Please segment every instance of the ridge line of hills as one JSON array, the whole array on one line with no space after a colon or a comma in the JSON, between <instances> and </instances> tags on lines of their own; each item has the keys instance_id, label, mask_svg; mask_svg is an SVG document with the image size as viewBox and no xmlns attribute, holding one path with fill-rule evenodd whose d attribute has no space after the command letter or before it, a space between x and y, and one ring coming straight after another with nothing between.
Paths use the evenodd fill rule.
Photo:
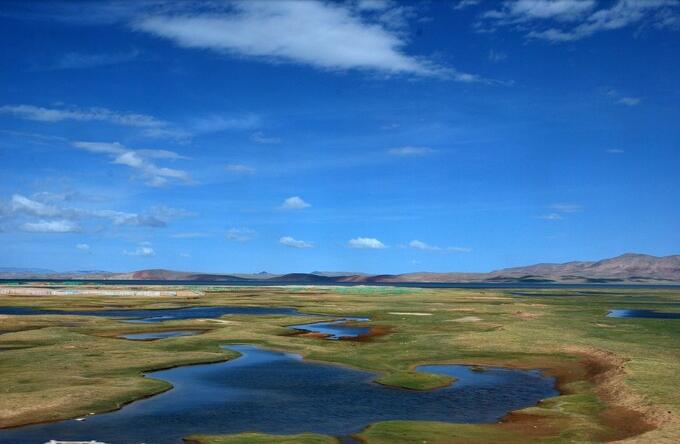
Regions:
<instances>
[{"instance_id":1,"label":"ridge line of hills","mask_svg":"<svg viewBox=\"0 0 680 444\"><path fill-rule=\"evenodd\" d=\"M264 272L254 274L185 272L161 269L152 269L121 273L98 271L55 272L50 270L34 268L0 268L0 279L58 279L103 280L178 281L244 282L255 281L260 282L314 284L355 283L504 283L524 282L545 283L649 283L680 282L680 255L662 256L662 257L643 254L627 253L616 257L595 261L575 261L563 263L541 263L527 266L507 268L484 273L450 272L446 273L420 272L400 274L380 274L376 275L348 272L323 272L276 274Z\"/></svg>"}]
</instances>

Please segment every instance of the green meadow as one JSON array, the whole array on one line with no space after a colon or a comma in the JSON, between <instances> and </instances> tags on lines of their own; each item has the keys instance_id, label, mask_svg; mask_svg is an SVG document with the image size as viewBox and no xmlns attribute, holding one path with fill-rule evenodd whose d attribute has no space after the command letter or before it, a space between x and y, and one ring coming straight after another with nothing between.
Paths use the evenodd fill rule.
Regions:
<instances>
[{"instance_id":1,"label":"green meadow","mask_svg":"<svg viewBox=\"0 0 680 444\"><path fill-rule=\"evenodd\" d=\"M175 320L152 324L123 323L116 319L87 316L43 315L22 316L0 315L0 392L0 427L13 427L32 423L65 419L117 409L135 400L173 388L166 382L142 376L144 372L181 365L225 361L238 355L219 346L232 343L247 343L300 354L307 359L375 371L377 383L415 390L433 389L456 382L440 375L417 373L413 369L420 364L457 363L542 369L557 378L561 395L542 401L539 405L511 413L499 423L478 425L403 421L392 421L372 424L355 437L365 444L533 442L552 443L615 441L661 443L680 442L680 321L669 319L607 318L607 310L619 308L679 311L680 290L651 289L521 290L532 295L514 296L511 290L469 289L413 289L382 287L212 287L202 295L174 297L36 296L0 296L0 306L77 310L161 308L218 305L294 307L304 312L322 315L370 317L373 334L361 340L327 341L313 335L296 334L286 326L300 323L300 319L287 316L226 315L218 319ZM335 438L313 434L274 436L253 433L227 436L192 436L191 441L206 444L302 443L321 444L335 442ZM166 330L202 330L204 334L153 341L131 341L118 338L120 334L154 332Z\"/></svg>"}]
</instances>

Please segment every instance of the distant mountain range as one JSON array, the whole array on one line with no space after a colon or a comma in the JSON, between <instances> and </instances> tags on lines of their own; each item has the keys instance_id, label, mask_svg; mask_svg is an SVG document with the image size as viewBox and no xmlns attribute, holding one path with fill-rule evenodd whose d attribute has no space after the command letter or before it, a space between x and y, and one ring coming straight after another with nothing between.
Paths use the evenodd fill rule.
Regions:
<instances>
[{"instance_id":1,"label":"distant mountain range","mask_svg":"<svg viewBox=\"0 0 680 444\"><path fill-rule=\"evenodd\" d=\"M374 275L349 272L325 272L274 274L263 272L252 274L233 273L227 274L184 272L160 269L141 270L127 273L117 273L101 271L78 271L61 273L43 269L31 268L0 268L0 279L63 279L96 280L184 281L241 282L256 281L260 282L314 284L353 283L529 283L675 283L680 282L680 255L660 257L642 254L628 253L623 255L598 261L578 261L563 263L544 263L521 267L508 268L486 273L461 273L457 272L443 273L419 272L415 273Z\"/></svg>"}]
</instances>

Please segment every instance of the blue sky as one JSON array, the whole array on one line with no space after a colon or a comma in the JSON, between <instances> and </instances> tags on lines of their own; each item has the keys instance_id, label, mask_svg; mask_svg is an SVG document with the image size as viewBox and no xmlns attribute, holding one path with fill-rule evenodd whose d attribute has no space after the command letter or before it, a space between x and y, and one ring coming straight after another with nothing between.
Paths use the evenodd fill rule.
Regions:
<instances>
[{"instance_id":1,"label":"blue sky","mask_svg":"<svg viewBox=\"0 0 680 444\"><path fill-rule=\"evenodd\" d=\"M396 2L359 0L346 2L296 1L218 2L4 2L0 17L0 84L0 266L124 271L145 268L235 272L336 270L387 273L415 271L483 271L538 262L596 259L633 251L666 256L680 251L680 62L680 2L672 0L560 0Z\"/></svg>"}]
</instances>

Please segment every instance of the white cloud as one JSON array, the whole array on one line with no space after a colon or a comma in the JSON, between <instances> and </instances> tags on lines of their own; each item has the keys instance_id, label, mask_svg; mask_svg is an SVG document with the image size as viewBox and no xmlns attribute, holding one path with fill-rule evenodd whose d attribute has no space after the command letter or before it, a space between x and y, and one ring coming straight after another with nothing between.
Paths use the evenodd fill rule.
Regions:
<instances>
[{"instance_id":1,"label":"white cloud","mask_svg":"<svg viewBox=\"0 0 680 444\"><path fill-rule=\"evenodd\" d=\"M42 220L37 222L29 222L23 223L20 227L21 231L36 233L72 233L81 231L80 227L74 222L66 220L58 220L46 221Z\"/></svg>"},{"instance_id":2,"label":"white cloud","mask_svg":"<svg viewBox=\"0 0 680 444\"><path fill-rule=\"evenodd\" d=\"M84 243L80 243L76 245L76 249L77 249L84 252L90 252L91 250L91 248L89 244Z\"/></svg>"},{"instance_id":3,"label":"white cloud","mask_svg":"<svg viewBox=\"0 0 680 444\"><path fill-rule=\"evenodd\" d=\"M232 228L227 231L226 238L227 240L241 242L247 242L251 240L256 236L256 232L254 230L247 228Z\"/></svg>"},{"instance_id":4,"label":"white cloud","mask_svg":"<svg viewBox=\"0 0 680 444\"><path fill-rule=\"evenodd\" d=\"M433 149L427 147L409 146L402 146L404 147L393 148L388 151L390 155L404 157L420 157L428 155L434 153Z\"/></svg>"},{"instance_id":5,"label":"white cloud","mask_svg":"<svg viewBox=\"0 0 680 444\"><path fill-rule=\"evenodd\" d=\"M225 169L230 172L235 173L254 173L255 169L254 168L244 164L234 163L236 164L229 164L225 166Z\"/></svg>"},{"instance_id":6,"label":"white cloud","mask_svg":"<svg viewBox=\"0 0 680 444\"><path fill-rule=\"evenodd\" d=\"M22 195L14 194L11 199L11 209L15 212L23 212L38 216L46 217L60 216L62 212L57 207L45 204L28 198Z\"/></svg>"},{"instance_id":7,"label":"white cloud","mask_svg":"<svg viewBox=\"0 0 680 444\"><path fill-rule=\"evenodd\" d=\"M478 80L475 76L440 67L425 59L409 55L404 52L406 41L403 33L390 31L381 25L379 20L371 20L352 9L351 5L317 1L283 0L237 1L229 13L207 12L200 13L148 14L134 22L134 28L172 41L181 47L210 49L224 54L249 57L271 62L281 61L304 64L323 69L338 70L360 69L392 74L411 74L429 76L447 76L455 80L466 81ZM363 10L373 12L378 8L378 2L362 2ZM381 15L391 12L385 11Z\"/></svg>"},{"instance_id":8,"label":"white cloud","mask_svg":"<svg viewBox=\"0 0 680 444\"><path fill-rule=\"evenodd\" d=\"M538 216L537 217L544 220L551 221L559 221L564 219L566 214L570 214L577 213L583 211L583 206L578 204L570 203L555 203L548 206L548 207L552 212Z\"/></svg>"},{"instance_id":9,"label":"white cloud","mask_svg":"<svg viewBox=\"0 0 680 444\"><path fill-rule=\"evenodd\" d=\"M147 128L162 127L168 125L168 123L149 115L134 113L122 113L103 108L94 107L90 108L47 108L24 104L20 105L6 105L0 107L0 113L12 114L18 117L30 120L46 122L57 122L66 120L85 121L101 121L126 126Z\"/></svg>"},{"instance_id":10,"label":"white cloud","mask_svg":"<svg viewBox=\"0 0 680 444\"><path fill-rule=\"evenodd\" d=\"M511 26L522 32L527 32L527 37L555 42L576 41L590 36L596 33L624 28L631 25L644 23L659 28L669 27L678 22L678 8L680 4L675 0L618 0L608 3L599 3L594 0L518 0L516 1L505 1L500 9L488 11L482 15L482 23L478 23L478 28L484 30L500 26Z\"/></svg>"},{"instance_id":11,"label":"white cloud","mask_svg":"<svg viewBox=\"0 0 680 444\"><path fill-rule=\"evenodd\" d=\"M304 249L305 248L311 248L314 246L312 242L301 240L297 240L292 237L288 236L284 236L279 239L280 244L288 247Z\"/></svg>"},{"instance_id":12,"label":"white cloud","mask_svg":"<svg viewBox=\"0 0 680 444\"><path fill-rule=\"evenodd\" d=\"M616 103L621 104L628 106L636 106L640 104L642 99L638 97L630 97L624 96L624 97L617 98Z\"/></svg>"},{"instance_id":13,"label":"white cloud","mask_svg":"<svg viewBox=\"0 0 680 444\"><path fill-rule=\"evenodd\" d=\"M523 22L538 19L550 19L567 22L577 20L583 17L593 9L596 4L595 0L518 0L514 1L504 1L502 9L498 10L487 11L483 17L512 22Z\"/></svg>"},{"instance_id":14,"label":"white cloud","mask_svg":"<svg viewBox=\"0 0 680 444\"><path fill-rule=\"evenodd\" d=\"M441 250L441 248L437 246L433 246L419 240L412 240L408 245L412 248L424 251L436 251Z\"/></svg>"},{"instance_id":15,"label":"white cloud","mask_svg":"<svg viewBox=\"0 0 680 444\"><path fill-rule=\"evenodd\" d=\"M283 203L281 204L280 209L287 210L296 210L303 209L311 207L311 204L304 201L301 197L297 196L293 196L285 199Z\"/></svg>"},{"instance_id":16,"label":"white cloud","mask_svg":"<svg viewBox=\"0 0 680 444\"><path fill-rule=\"evenodd\" d=\"M391 7L393 4L391 0L358 0L356 4L357 9L364 11L382 11Z\"/></svg>"},{"instance_id":17,"label":"white cloud","mask_svg":"<svg viewBox=\"0 0 680 444\"><path fill-rule=\"evenodd\" d=\"M262 132L256 132L251 135L251 140L254 142L261 144L278 144L282 141L281 140L280 138L273 137L269 137L265 136Z\"/></svg>"},{"instance_id":18,"label":"white cloud","mask_svg":"<svg viewBox=\"0 0 680 444\"><path fill-rule=\"evenodd\" d=\"M187 141L192 135L184 130L174 127L168 122L146 114L114 111L106 108L100 107L81 108L77 107L61 108L49 108L22 104L20 105L8 105L0 106L0 113L10 114L22 119L51 123L64 121L97 122L103 122L140 129L143 136L154 138L162 138L173 139L177 141Z\"/></svg>"},{"instance_id":19,"label":"white cloud","mask_svg":"<svg viewBox=\"0 0 680 444\"><path fill-rule=\"evenodd\" d=\"M611 89L606 92L607 97L611 99L613 103L623 105L630 107L637 106L642 102L642 98L622 94L622 93L614 89Z\"/></svg>"},{"instance_id":20,"label":"white cloud","mask_svg":"<svg viewBox=\"0 0 680 444\"><path fill-rule=\"evenodd\" d=\"M131 168L141 176L147 185L157 187L165 185L170 181L174 181L182 183L190 183L190 178L187 171L159 166L147 159L184 159L184 157L174 152L165 150L136 150L128 148L119 143L91 142L78 141L71 144L75 147L90 152L98 154L105 154L111 159L112 163L126 166Z\"/></svg>"},{"instance_id":21,"label":"white cloud","mask_svg":"<svg viewBox=\"0 0 680 444\"><path fill-rule=\"evenodd\" d=\"M124 254L129 256L133 256L148 257L155 256L155 251L148 242L143 242L132 251L124 250Z\"/></svg>"},{"instance_id":22,"label":"white cloud","mask_svg":"<svg viewBox=\"0 0 680 444\"><path fill-rule=\"evenodd\" d=\"M621 154L625 153L625 151L621 149L608 149L605 151L609 154Z\"/></svg>"},{"instance_id":23,"label":"white cloud","mask_svg":"<svg viewBox=\"0 0 680 444\"><path fill-rule=\"evenodd\" d=\"M563 216L558 213L551 213L543 215L537 217L540 219L552 221L563 220Z\"/></svg>"},{"instance_id":24,"label":"white cloud","mask_svg":"<svg viewBox=\"0 0 680 444\"><path fill-rule=\"evenodd\" d=\"M423 251L441 251L452 252L467 253L472 251L472 249L464 247L446 247L444 248L439 246L431 245L419 240L413 240L407 245L412 248Z\"/></svg>"},{"instance_id":25,"label":"white cloud","mask_svg":"<svg viewBox=\"0 0 680 444\"><path fill-rule=\"evenodd\" d=\"M347 243L350 248L365 249L384 249L388 247L377 239L373 238L360 237L352 239Z\"/></svg>"},{"instance_id":26,"label":"white cloud","mask_svg":"<svg viewBox=\"0 0 680 444\"><path fill-rule=\"evenodd\" d=\"M164 206L154 206L148 212L143 214L104 209L86 209L60 206L39 201L16 193L11 199L8 209L9 214L14 216L33 217L41 218L40 224L45 222L42 218L52 218L57 220L52 222L72 221L71 227L77 227L74 221L80 221L102 219L106 220L116 226L130 226L163 227L171 220L192 215L185 210L171 208ZM53 193L37 193L38 196L44 199L51 199ZM29 225L28 229L37 229L38 226Z\"/></svg>"},{"instance_id":27,"label":"white cloud","mask_svg":"<svg viewBox=\"0 0 680 444\"><path fill-rule=\"evenodd\" d=\"M482 0L460 0L455 4L453 8L456 10L460 10L477 5L482 2L480 1Z\"/></svg>"}]
</instances>

